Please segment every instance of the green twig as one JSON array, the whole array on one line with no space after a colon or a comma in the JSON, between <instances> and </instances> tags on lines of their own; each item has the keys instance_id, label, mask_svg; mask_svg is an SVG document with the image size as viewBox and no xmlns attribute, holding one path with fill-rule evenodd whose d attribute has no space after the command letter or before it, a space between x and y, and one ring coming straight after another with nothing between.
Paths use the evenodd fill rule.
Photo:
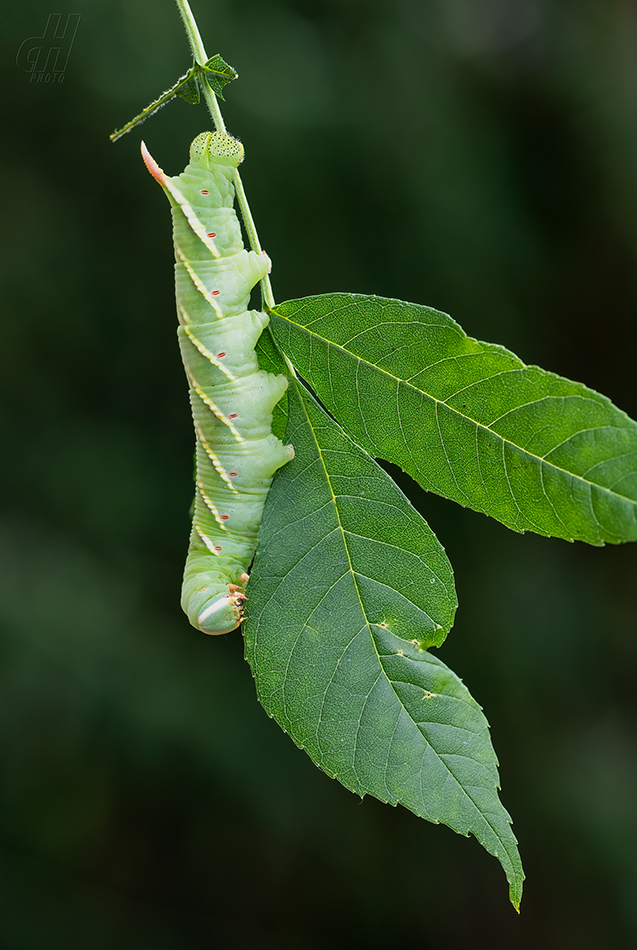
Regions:
<instances>
[{"instance_id":1,"label":"green twig","mask_svg":"<svg viewBox=\"0 0 637 950\"><path fill-rule=\"evenodd\" d=\"M192 103L199 103L199 92L195 76L197 68L193 67L170 88L148 106L138 115L121 128L117 130L110 135L111 142L115 142L125 134L144 121L173 99L177 97L181 97Z\"/></svg>"},{"instance_id":2,"label":"green twig","mask_svg":"<svg viewBox=\"0 0 637 950\"><path fill-rule=\"evenodd\" d=\"M204 45L195 20L189 5L188 0L176 0L183 23L186 30L189 42L195 62L204 67L208 59Z\"/></svg>"}]
</instances>

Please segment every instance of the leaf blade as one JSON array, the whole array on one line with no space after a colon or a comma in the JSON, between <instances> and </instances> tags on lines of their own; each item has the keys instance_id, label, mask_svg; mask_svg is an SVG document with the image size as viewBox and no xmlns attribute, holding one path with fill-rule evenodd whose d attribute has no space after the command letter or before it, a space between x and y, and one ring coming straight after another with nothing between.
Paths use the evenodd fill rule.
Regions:
<instances>
[{"instance_id":1,"label":"leaf blade","mask_svg":"<svg viewBox=\"0 0 637 950\"><path fill-rule=\"evenodd\" d=\"M246 652L263 706L323 770L358 794L370 794L392 804L401 803L429 821L443 822L463 834L474 833L491 853L497 854L509 878L512 901L518 906L523 876L509 817L497 798L497 763L483 713L457 677L442 662L424 650L423 644L439 642L452 623L455 606L451 569L440 547L423 521L406 544L405 533L411 507L398 488L293 381L290 388L288 438L295 445L296 459L279 472L268 499L249 587L248 617L244 624ZM437 559L434 585L421 574L434 605L418 602L413 588L417 559ZM427 608L443 630L423 629L414 607ZM386 548L394 528L401 541L392 550L397 569ZM376 548L361 541L367 530L381 539ZM393 513L389 523L380 513L391 504ZM363 506L353 503L353 490L359 491ZM399 545L410 549L400 561ZM364 586L370 576L379 589Z\"/></svg>"},{"instance_id":2,"label":"leaf blade","mask_svg":"<svg viewBox=\"0 0 637 950\"><path fill-rule=\"evenodd\" d=\"M204 66L199 66L200 73L204 75L213 91L220 99L224 100L222 89L229 83L238 78L238 72L224 60L220 53L218 53L208 59Z\"/></svg>"},{"instance_id":3,"label":"leaf blade","mask_svg":"<svg viewBox=\"0 0 637 950\"><path fill-rule=\"evenodd\" d=\"M469 338L449 316L431 308L383 298L349 294L327 294L278 304L271 315L272 332L330 411L369 453L401 466L426 489L496 518L515 531L533 530L538 533L597 544L637 539L637 424L595 391L533 366L526 366L509 350Z\"/></svg>"},{"instance_id":4,"label":"leaf blade","mask_svg":"<svg viewBox=\"0 0 637 950\"><path fill-rule=\"evenodd\" d=\"M269 327L265 327L255 346L260 369L274 374L287 376L288 369L271 334ZM288 415L288 397L286 391L273 408L272 429L273 434L284 441Z\"/></svg>"}]
</instances>

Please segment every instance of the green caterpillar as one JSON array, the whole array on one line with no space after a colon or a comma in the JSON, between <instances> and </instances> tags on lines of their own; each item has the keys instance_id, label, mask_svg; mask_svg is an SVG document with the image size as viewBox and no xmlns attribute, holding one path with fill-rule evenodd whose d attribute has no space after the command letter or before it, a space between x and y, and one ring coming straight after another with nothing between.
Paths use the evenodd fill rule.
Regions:
<instances>
[{"instance_id":1,"label":"green caterpillar","mask_svg":"<svg viewBox=\"0 0 637 950\"><path fill-rule=\"evenodd\" d=\"M188 382L196 437L196 492L192 529L182 588L182 606L192 624L207 634L226 634L241 624L249 566L254 556L264 505L275 471L295 456L292 445L285 446L271 432L273 408L288 387L287 378L260 371L254 347L269 318L265 313L247 310L251 290L271 268L267 255L244 250L239 222L234 209L234 171L243 159L243 145L226 133L206 132L196 137L190 148L190 163L178 178L165 176L142 142L142 154L149 171L162 187L171 203L176 264L176 297L179 322L178 337Z\"/></svg>"}]
</instances>

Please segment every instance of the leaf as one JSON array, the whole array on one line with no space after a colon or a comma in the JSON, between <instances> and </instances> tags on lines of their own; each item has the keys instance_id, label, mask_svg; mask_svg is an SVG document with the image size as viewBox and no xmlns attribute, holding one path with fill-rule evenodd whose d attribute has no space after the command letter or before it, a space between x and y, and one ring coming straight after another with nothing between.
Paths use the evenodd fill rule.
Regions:
<instances>
[{"instance_id":1,"label":"leaf","mask_svg":"<svg viewBox=\"0 0 637 950\"><path fill-rule=\"evenodd\" d=\"M288 376L288 369L267 326L259 338L256 345L257 358L261 369L276 375L281 374ZM276 404L273 409L272 432L278 438L284 441L288 418L288 396L286 392Z\"/></svg>"},{"instance_id":2,"label":"leaf","mask_svg":"<svg viewBox=\"0 0 637 950\"><path fill-rule=\"evenodd\" d=\"M176 83L150 104L138 115L131 120L123 127L110 134L111 141L115 142L125 134L144 121L177 96L192 104L198 104L200 100L200 95L197 77L202 77L210 86L213 92L224 101L222 91L223 87L238 77L238 73L219 54L215 54L203 66L199 64L193 65L190 70L178 79Z\"/></svg>"},{"instance_id":3,"label":"leaf","mask_svg":"<svg viewBox=\"0 0 637 950\"><path fill-rule=\"evenodd\" d=\"M295 366L346 430L373 456L398 464L426 489L493 517L513 529L597 544L637 540L637 424L603 396L581 385L534 366L526 366L507 349L472 339L446 314L420 305L378 297L338 293L278 303L271 317L272 332Z\"/></svg>"},{"instance_id":4,"label":"leaf","mask_svg":"<svg viewBox=\"0 0 637 950\"><path fill-rule=\"evenodd\" d=\"M200 100L199 84L193 70L185 77L185 81L179 83L175 89L176 95L183 99L190 104L198 104Z\"/></svg>"},{"instance_id":5,"label":"leaf","mask_svg":"<svg viewBox=\"0 0 637 950\"><path fill-rule=\"evenodd\" d=\"M217 53L208 60L204 66L200 66L199 68L206 78L214 93L221 99L225 101L221 90L230 82L238 78L238 72L226 62L221 55Z\"/></svg>"},{"instance_id":6,"label":"leaf","mask_svg":"<svg viewBox=\"0 0 637 950\"><path fill-rule=\"evenodd\" d=\"M246 652L263 706L322 769L359 795L372 794L383 802L400 803L428 821L445 823L462 834L473 833L487 850L499 858L509 879L512 903L519 905L523 875L509 816L499 801L497 763L485 717L460 680L422 646L440 642L452 623L456 605L451 566L432 532L386 473L333 422L295 380L289 390L289 422L286 436L295 446L296 458L279 471L269 494L249 588L248 617L244 624Z\"/></svg>"}]
</instances>

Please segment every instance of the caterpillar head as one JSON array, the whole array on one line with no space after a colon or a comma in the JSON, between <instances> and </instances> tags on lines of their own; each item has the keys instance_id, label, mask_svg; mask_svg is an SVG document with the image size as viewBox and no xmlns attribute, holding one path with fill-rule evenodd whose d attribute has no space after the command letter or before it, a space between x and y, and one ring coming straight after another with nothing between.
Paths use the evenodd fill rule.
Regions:
<instances>
[{"instance_id":1,"label":"caterpillar head","mask_svg":"<svg viewBox=\"0 0 637 950\"><path fill-rule=\"evenodd\" d=\"M213 163L237 168L243 160L244 154L243 145L236 139L226 133L218 132L203 132L194 139L190 148L190 160L192 164L201 166L207 169Z\"/></svg>"}]
</instances>

